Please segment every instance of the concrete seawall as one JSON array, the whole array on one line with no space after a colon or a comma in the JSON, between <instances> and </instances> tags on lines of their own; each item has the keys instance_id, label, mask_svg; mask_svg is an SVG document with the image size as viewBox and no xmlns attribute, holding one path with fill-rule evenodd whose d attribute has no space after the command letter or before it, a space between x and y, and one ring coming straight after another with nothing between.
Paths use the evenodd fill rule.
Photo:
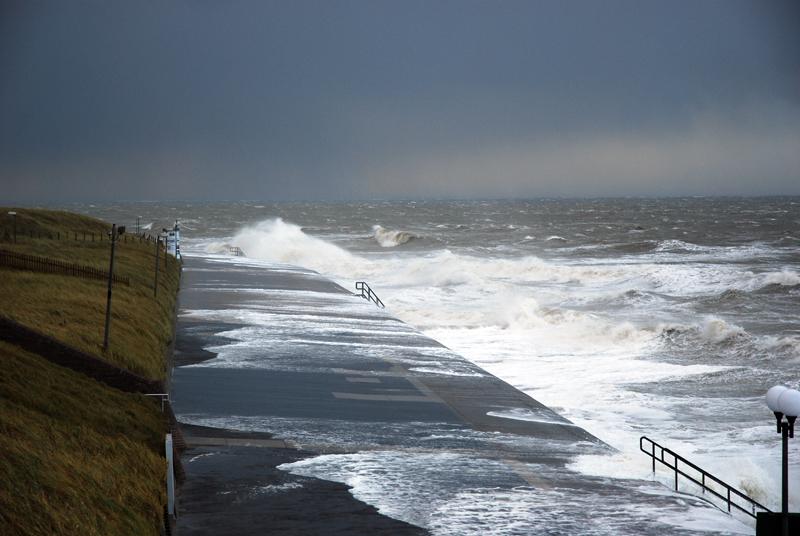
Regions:
<instances>
[{"instance_id":1,"label":"concrete seawall","mask_svg":"<svg viewBox=\"0 0 800 536\"><path fill-rule=\"evenodd\" d=\"M273 532L305 534L417 534L425 530L385 516L349 495L346 486L316 478L303 470L280 471L276 466L321 454L403 456L412 461L422 460L448 475L435 493L456 494L478 490L520 491L571 490L582 500L604 502L602 509L623 509L637 502L668 511L678 511L687 504L658 493L640 493L631 489L660 486L647 481L612 481L579 475L566 467L577 455L611 453L610 447L519 390L488 373L375 306L316 273L295 267L252 265L239 261L186 257L172 388L173 406L185 429L189 449L183 457L188 476L181 497L178 527L182 534L261 534ZM548 533L581 534L593 514L578 506L567 516L544 510L532 514L533 525ZM660 527L633 520L631 533L658 533ZM426 513L394 515L417 525L427 525ZM477 533L492 530L473 520ZM424 483L426 469L418 477Z\"/></svg>"}]
</instances>

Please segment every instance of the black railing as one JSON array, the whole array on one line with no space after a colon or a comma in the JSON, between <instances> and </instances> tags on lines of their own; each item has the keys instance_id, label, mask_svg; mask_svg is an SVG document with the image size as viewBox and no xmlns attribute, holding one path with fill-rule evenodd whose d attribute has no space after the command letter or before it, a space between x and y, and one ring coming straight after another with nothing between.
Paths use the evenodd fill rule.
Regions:
<instances>
[{"instance_id":1,"label":"black railing","mask_svg":"<svg viewBox=\"0 0 800 536\"><path fill-rule=\"evenodd\" d=\"M657 461L674 471L674 480L675 490L678 491L678 480L679 474L701 487L704 493L707 491L716 497L726 502L729 513L732 507L737 509L756 519L756 509L771 512L768 508L716 477L669 449L660 445L643 435L639 440L640 450L652 458L652 469L655 474ZM699 481L695 476L687 473L679 467L679 463L686 467L695 470L699 475ZM736 499L740 499L747 504L737 503ZM717 485L723 489L714 489L713 484ZM646 447L645 443L649 444L649 451Z\"/></svg>"},{"instance_id":2,"label":"black railing","mask_svg":"<svg viewBox=\"0 0 800 536\"><path fill-rule=\"evenodd\" d=\"M243 251L240 247L236 246L230 246L229 248L229 252L230 254L238 257L240 256L244 256L244 252Z\"/></svg>"},{"instance_id":3,"label":"black railing","mask_svg":"<svg viewBox=\"0 0 800 536\"><path fill-rule=\"evenodd\" d=\"M384 304L372 290L367 283L362 281L355 282L355 287L357 291L360 291L360 296L365 299L374 303L381 308L385 308Z\"/></svg>"}]
</instances>

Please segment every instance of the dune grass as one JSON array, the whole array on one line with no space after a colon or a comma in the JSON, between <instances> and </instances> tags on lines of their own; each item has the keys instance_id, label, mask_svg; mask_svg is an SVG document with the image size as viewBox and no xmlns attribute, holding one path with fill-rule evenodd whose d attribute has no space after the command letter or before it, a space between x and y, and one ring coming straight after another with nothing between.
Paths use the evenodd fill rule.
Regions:
<instances>
[{"instance_id":1,"label":"dune grass","mask_svg":"<svg viewBox=\"0 0 800 536\"><path fill-rule=\"evenodd\" d=\"M131 235L124 236L126 240L117 242L115 257L115 274L130 277L130 286L114 284L109 350L102 350L107 289L106 281L6 269L0 270L0 294L3 298L0 314L106 360L152 379L164 379L166 371L163 355L171 340L175 301L179 279L178 262L171 256L165 261L162 250L160 257L158 300L153 297L155 261L155 245ZM110 232L110 225L99 220L65 212L34 209L14 209L17 213L17 244L6 239L0 242L0 248L21 253L37 255L109 270L110 246L107 236L100 242L100 235ZM5 214L10 208L0 206L0 214ZM62 240L49 239L57 234L61 232ZM88 238L93 232L95 241ZM6 234L0 230L0 239Z\"/></svg>"},{"instance_id":2,"label":"dune grass","mask_svg":"<svg viewBox=\"0 0 800 536\"><path fill-rule=\"evenodd\" d=\"M99 534L139 535L157 534L164 502L165 461L161 455L164 423L156 403L143 396L123 393L8 344L0 342L0 434L2 441L0 460L0 535Z\"/></svg>"},{"instance_id":3,"label":"dune grass","mask_svg":"<svg viewBox=\"0 0 800 536\"><path fill-rule=\"evenodd\" d=\"M40 535L63 534L143 535L158 534L165 501L164 419L158 403L143 396L123 393L10 344L0 341L0 534ZM109 351L102 351L107 286L105 281L0 268L0 314L84 351L152 379L163 379L166 373L165 356L173 336L173 321L179 277L178 262L171 256L165 268L162 250L158 299L153 298L154 244L131 236L117 244L115 274L130 277L130 286L114 284ZM10 240L10 226L0 224L0 248L108 270L110 246L107 236L100 242L100 233L108 233L111 225L91 218L65 212L17 208L17 244ZM0 216L12 209L0 206Z\"/></svg>"}]
</instances>

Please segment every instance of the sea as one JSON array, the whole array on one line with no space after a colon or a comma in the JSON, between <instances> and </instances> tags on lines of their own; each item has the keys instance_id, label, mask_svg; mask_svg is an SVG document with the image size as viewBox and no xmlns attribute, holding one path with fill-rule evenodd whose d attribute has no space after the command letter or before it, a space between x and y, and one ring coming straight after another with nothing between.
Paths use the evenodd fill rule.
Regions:
<instances>
[{"instance_id":1,"label":"sea","mask_svg":"<svg viewBox=\"0 0 800 536\"><path fill-rule=\"evenodd\" d=\"M650 459L639 451L639 436L648 436L775 510L780 509L781 447L773 416L763 401L768 387L778 384L800 389L800 197L740 198L695 197L659 199L535 199L531 200L319 202L275 203L266 202L77 204L65 207L150 233L180 223L183 254L209 256L226 255L234 245L255 261L286 263L313 269L351 289L355 280L367 281L394 315L546 405L618 450L617 455L576 455L569 468L576 472L615 479L652 478ZM392 486L362 489L363 479L349 478L355 495L403 519L403 498L392 497ZM689 518L672 520L676 528L752 534L752 522L726 524ZM800 511L800 439L790 441L790 506ZM322 457L316 463L317 472L331 458ZM663 473L666 494L672 475ZM340 464L327 472L335 476L343 470ZM359 474L352 462L347 470Z\"/></svg>"}]
</instances>

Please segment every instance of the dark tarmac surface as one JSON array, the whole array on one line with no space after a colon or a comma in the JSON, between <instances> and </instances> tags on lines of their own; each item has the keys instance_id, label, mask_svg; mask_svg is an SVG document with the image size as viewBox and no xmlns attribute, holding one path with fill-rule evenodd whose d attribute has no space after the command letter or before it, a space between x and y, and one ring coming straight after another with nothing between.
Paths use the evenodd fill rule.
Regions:
<instances>
[{"instance_id":1,"label":"dark tarmac surface","mask_svg":"<svg viewBox=\"0 0 800 536\"><path fill-rule=\"evenodd\" d=\"M633 499L622 481L585 477L564 468L576 454L610 453L612 449L532 398L486 372L340 286L310 271L284 266L250 266L229 261L186 257L172 386L173 407L181 422L203 426L184 426L188 449L182 459L188 478L180 492L178 534L425 534L425 530L382 515L372 506L353 498L346 485L278 470L278 465L329 453L453 453L480 469L460 479L457 469L443 485L449 495L485 488L513 491L522 486L540 490L579 490L592 503L605 496L609 505L639 500L666 511L684 508L685 503L658 492ZM543 515L542 534L580 534L593 515L579 505L570 519ZM630 522L631 534L655 534L664 529L645 521ZM527 415L525 419L497 417L511 410ZM491 472L480 472L490 459ZM635 480L636 486L659 485ZM530 533L527 528L503 533Z\"/></svg>"},{"instance_id":2,"label":"dark tarmac surface","mask_svg":"<svg viewBox=\"0 0 800 536\"><path fill-rule=\"evenodd\" d=\"M281 441L272 439L270 434L239 433L209 428L185 425L183 431L191 447L183 459L187 469L187 479L180 491L180 516L177 528L179 534L206 535L233 534L289 534L293 535L354 534L395 534L404 536L427 534L423 529L378 514L375 508L353 498L345 485L319 479L299 476L277 469L278 465L310 457L312 453L289 447ZM209 444L201 446L196 444L201 437Z\"/></svg>"}]
</instances>

